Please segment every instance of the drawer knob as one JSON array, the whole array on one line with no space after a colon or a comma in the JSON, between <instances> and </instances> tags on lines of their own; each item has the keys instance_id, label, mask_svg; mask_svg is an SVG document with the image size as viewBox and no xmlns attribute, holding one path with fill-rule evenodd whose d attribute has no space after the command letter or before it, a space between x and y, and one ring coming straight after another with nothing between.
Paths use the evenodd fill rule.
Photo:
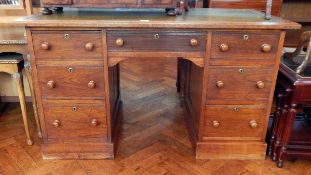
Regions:
<instances>
[{"instance_id":1,"label":"drawer knob","mask_svg":"<svg viewBox=\"0 0 311 175\"><path fill-rule=\"evenodd\" d=\"M117 38L116 41L116 45L121 47L122 46L124 45L124 40L121 38Z\"/></svg>"},{"instance_id":2,"label":"drawer knob","mask_svg":"<svg viewBox=\"0 0 311 175\"><path fill-rule=\"evenodd\" d=\"M198 44L198 43L197 39L191 39L190 41L190 45L193 46L197 46Z\"/></svg>"},{"instance_id":3,"label":"drawer knob","mask_svg":"<svg viewBox=\"0 0 311 175\"><path fill-rule=\"evenodd\" d=\"M88 51L92 51L94 47L94 44L92 43L86 43L85 45L85 49Z\"/></svg>"},{"instance_id":4,"label":"drawer knob","mask_svg":"<svg viewBox=\"0 0 311 175\"><path fill-rule=\"evenodd\" d=\"M220 51L225 52L229 50L229 46L226 44L222 44L218 47L220 47Z\"/></svg>"},{"instance_id":5,"label":"drawer knob","mask_svg":"<svg viewBox=\"0 0 311 175\"><path fill-rule=\"evenodd\" d=\"M47 83L47 87L50 89L56 88L55 87L55 82L51 80L52 81L48 81Z\"/></svg>"},{"instance_id":6,"label":"drawer knob","mask_svg":"<svg viewBox=\"0 0 311 175\"><path fill-rule=\"evenodd\" d=\"M96 119L92 119L91 122L92 127L93 126L97 126L98 124L98 120Z\"/></svg>"},{"instance_id":7,"label":"drawer knob","mask_svg":"<svg viewBox=\"0 0 311 175\"><path fill-rule=\"evenodd\" d=\"M220 124L217 120L214 120L212 123L213 127L218 128Z\"/></svg>"},{"instance_id":8,"label":"drawer knob","mask_svg":"<svg viewBox=\"0 0 311 175\"><path fill-rule=\"evenodd\" d=\"M261 46L262 52L266 53L270 52L272 48L271 45L268 44L264 44Z\"/></svg>"},{"instance_id":9,"label":"drawer knob","mask_svg":"<svg viewBox=\"0 0 311 175\"><path fill-rule=\"evenodd\" d=\"M264 82L262 81L258 81L256 84L257 88L260 89L264 88L265 86Z\"/></svg>"},{"instance_id":10,"label":"drawer knob","mask_svg":"<svg viewBox=\"0 0 311 175\"><path fill-rule=\"evenodd\" d=\"M41 44L41 49L46 50L48 50L50 47L48 42L44 42L42 43Z\"/></svg>"},{"instance_id":11,"label":"drawer knob","mask_svg":"<svg viewBox=\"0 0 311 175\"><path fill-rule=\"evenodd\" d=\"M60 126L60 121L58 120L54 120L53 124L52 122L53 126L58 127Z\"/></svg>"},{"instance_id":12,"label":"drawer knob","mask_svg":"<svg viewBox=\"0 0 311 175\"><path fill-rule=\"evenodd\" d=\"M91 80L90 82L89 80L88 87L91 88L95 88L96 84L95 81Z\"/></svg>"},{"instance_id":13,"label":"drawer knob","mask_svg":"<svg viewBox=\"0 0 311 175\"><path fill-rule=\"evenodd\" d=\"M251 120L249 123L249 126L252 128L257 128L258 126L257 122L255 120Z\"/></svg>"},{"instance_id":14,"label":"drawer knob","mask_svg":"<svg viewBox=\"0 0 311 175\"><path fill-rule=\"evenodd\" d=\"M216 84L217 87L220 88L224 87L224 82L222 81L217 81Z\"/></svg>"}]
</instances>

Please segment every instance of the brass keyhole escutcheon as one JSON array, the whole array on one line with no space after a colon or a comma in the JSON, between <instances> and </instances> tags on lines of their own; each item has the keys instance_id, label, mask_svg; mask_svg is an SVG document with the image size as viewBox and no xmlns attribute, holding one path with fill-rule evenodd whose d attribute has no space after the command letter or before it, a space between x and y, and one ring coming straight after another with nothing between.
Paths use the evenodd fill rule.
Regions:
<instances>
[{"instance_id":1,"label":"brass keyhole escutcheon","mask_svg":"<svg viewBox=\"0 0 311 175\"><path fill-rule=\"evenodd\" d=\"M74 69L70 67L69 69L68 67L68 72L71 73L75 70Z\"/></svg>"},{"instance_id":2,"label":"brass keyhole escutcheon","mask_svg":"<svg viewBox=\"0 0 311 175\"><path fill-rule=\"evenodd\" d=\"M243 34L243 40L248 40L249 39L249 35L245 34L244 36Z\"/></svg>"},{"instance_id":3,"label":"brass keyhole escutcheon","mask_svg":"<svg viewBox=\"0 0 311 175\"><path fill-rule=\"evenodd\" d=\"M159 34L154 34L154 39L159 39L160 38Z\"/></svg>"},{"instance_id":4,"label":"brass keyhole escutcheon","mask_svg":"<svg viewBox=\"0 0 311 175\"><path fill-rule=\"evenodd\" d=\"M241 109L239 107L233 107L233 111L237 112Z\"/></svg>"},{"instance_id":5,"label":"brass keyhole escutcheon","mask_svg":"<svg viewBox=\"0 0 311 175\"><path fill-rule=\"evenodd\" d=\"M69 34L64 34L64 39L69 39L70 38Z\"/></svg>"},{"instance_id":6,"label":"brass keyhole escutcheon","mask_svg":"<svg viewBox=\"0 0 311 175\"><path fill-rule=\"evenodd\" d=\"M77 111L77 107L72 107L72 111L76 112Z\"/></svg>"},{"instance_id":7,"label":"brass keyhole escutcheon","mask_svg":"<svg viewBox=\"0 0 311 175\"><path fill-rule=\"evenodd\" d=\"M246 71L242 68L241 68L237 71L242 74Z\"/></svg>"}]
</instances>

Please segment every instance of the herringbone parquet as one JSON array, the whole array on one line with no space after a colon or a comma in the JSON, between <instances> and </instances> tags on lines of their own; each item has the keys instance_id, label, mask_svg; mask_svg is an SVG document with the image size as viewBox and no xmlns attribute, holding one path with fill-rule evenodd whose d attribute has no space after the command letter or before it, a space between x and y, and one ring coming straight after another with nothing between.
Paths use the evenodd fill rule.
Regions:
<instances>
[{"instance_id":1,"label":"herringbone parquet","mask_svg":"<svg viewBox=\"0 0 311 175\"><path fill-rule=\"evenodd\" d=\"M179 104L178 95L175 88L176 64L176 60L166 61L160 59L156 62L151 62L148 60L135 59L123 62L121 68L121 75L122 97L124 104L124 118L121 136L120 143L115 160L42 160L40 150L40 140L35 137L35 145L31 146L27 146L25 142L25 136L22 123L20 111L18 104L10 104L0 118L0 175L10 174L15 175L21 174L38 175L56 175L60 174L69 175L73 174L124 175L146 175L150 174L155 175L169 174L184 175L229 175L233 174L250 175L288 175L292 174L297 175L304 175L311 174L311 161L303 160L287 161L284 168L280 169L276 167L274 162L269 159L261 161L213 160L195 160L193 156L186 128L182 109ZM35 136L34 129L34 124L33 113L29 109L29 114L32 120L31 125L32 136Z\"/></svg>"}]
</instances>

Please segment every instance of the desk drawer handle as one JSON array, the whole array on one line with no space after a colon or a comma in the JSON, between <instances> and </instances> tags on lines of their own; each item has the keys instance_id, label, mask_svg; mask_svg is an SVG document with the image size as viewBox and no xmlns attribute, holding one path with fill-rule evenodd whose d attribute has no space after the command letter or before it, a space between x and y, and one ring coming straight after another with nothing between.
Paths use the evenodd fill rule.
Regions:
<instances>
[{"instance_id":1,"label":"desk drawer handle","mask_svg":"<svg viewBox=\"0 0 311 175\"><path fill-rule=\"evenodd\" d=\"M190 41L190 45L193 46L197 46L198 44L198 43L197 39L191 39Z\"/></svg>"},{"instance_id":2,"label":"desk drawer handle","mask_svg":"<svg viewBox=\"0 0 311 175\"><path fill-rule=\"evenodd\" d=\"M220 51L225 52L227 52L229 50L229 46L228 45L223 43L223 44L220 45L219 48L220 46Z\"/></svg>"},{"instance_id":3,"label":"desk drawer handle","mask_svg":"<svg viewBox=\"0 0 311 175\"><path fill-rule=\"evenodd\" d=\"M60 127L60 121L58 120L54 120L52 124L54 125L52 126L59 127Z\"/></svg>"},{"instance_id":4,"label":"desk drawer handle","mask_svg":"<svg viewBox=\"0 0 311 175\"><path fill-rule=\"evenodd\" d=\"M217 87L220 88L224 87L224 82L222 81L217 81L216 84Z\"/></svg>"},{"instance_id":5,"label":"desk drawer handle","mask_svg":"<svg viewBox=\"0 0 311 175\"><path fill-rule=\"evenodd\" d=\"M212 126L215 128L218 128L220 124L219 121L215 120L212 122Z\"/></svg>"},{"instance_id":6,"label":"desk drawer handle","mask_svg":"<svg viewBox=\"0 0 311 175\"><path fill-rule=\"evenodd\" d=\"M265 85L263 81L258 81L256 84L256 85L258 89L262 89L266 86Z\"/></svg>"},{"instance_id":7,"label":"desk drawer handle","mask_svg":"<svg viewBox=\"0 0 311 175\"><path fill-rule=\"evenodd\" d=\"M249 126L252 128L257 128L258 126L257 122L255 121L257 120L252 120L250 121L249 122Z\"/></svg>"},{"instance_id":8,"label":"desk drawer handle","mask_svg":"<svg viewBox=\"0 0 311 175\"><path fill-rule=\"evenodd\" d=\"M238 107L233 107L233 111L238 112L239 112L240 108Z\"/></svg>"},{"instance_id":9,"label":"desk drawer handle","mask_svg":"<svg viewBox=\"0 0 311 175\"><path fill-rule=\"evenodd\" d=\"M47 82L47 86L50 90L51 89L55 88L55 84L56 85L54 81L52 80L51 80Z\"/></svg>"},{"instance_id":10,"label":"desk drawer handle","mask_svg":"<svg viewBox=\"0 0 311 175\"><path fill-rule=\"evenodd\" d=\"M89 42L90 43L86 43L85 46L85 50L90 51L92 51L94 47L94 44Z\"/></svg>"},{"instance_id":11,"label":"desk drawer handle","mask_svg":"<svg viewBox=\"0 0 311 175\"><path fill-rule=\"evenodd\" d=\"M42 43L41 44L41 49L45 50L49 50L50 47L48 42L44 42Z\"/></svg>"},{"instance_id":12,"label":"desk drawer handle","mask_svg":"<svg viewBox=\"0 0 311 175\"><path fill-rule=\"evenodd\" d=\"M124 40L121 38L117 38L116 41L116 45L122 47L124 44Z\"/></svg>"},{"instance_id":13,"label":"desk drawer handle","mask_svg":"<svg viewBox=\"0 0 311 175\"><path fill-rule=\"evenodd\" d=\"M272 49L271 45L267 44L264 44L261 46L262 52L267 53L271 51Z\"/></svg>"},{"instance_id":14,"label":"desk drawer handle","mask_svg":"<svg viewBox=\"0 0 311 175\"><path fill-rule=\"evenodd\" d=\"M89 80L88 87L91 88L95 88L96 86L96 85L95 81L91 80L90 82Z\"/></svg>"},{"instance_id":15,"label":"desk drawer handle","mask_svg":"<svg viewBox=\"0 0 311 175\"><path fill-rule=\"evenodd\" d=\"M91 122L92 127L93 126L97 126L99 123L97 119L92 119Z\"/></svg>"}]
</instances>

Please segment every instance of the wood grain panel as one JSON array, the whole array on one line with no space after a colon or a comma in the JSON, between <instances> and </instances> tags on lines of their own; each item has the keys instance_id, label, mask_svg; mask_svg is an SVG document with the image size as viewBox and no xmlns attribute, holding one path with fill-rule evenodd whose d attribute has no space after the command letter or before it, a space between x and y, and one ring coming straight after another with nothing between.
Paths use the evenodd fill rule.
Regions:
<instances>
[{"instance_id":1,"label":"wood grain panel","mask_svg":"<svg viewBox=\"0 0 311 175\"><path fill-rule=\"evenodd\" d=\"M33 46L37 61L44 60L69 59L74 60L100 59L102 59L102 48L101 31L33 31L32 34ZM89 51L85 49L87 43L93 44L93 49ZM46 50L41 48L42 43L47 43L48 47ZM68 39L64 38L67 33Z\"/></svg>"},{"instance_id":2,"label":"wood grain panel","mask_svg":"<svg viewBox=\"0 0 311 175\"><path fill-rule=\"evenodd\" d=\"M261 102L265 103L268 99L270 90L273 72L273 68L251 67L244 67L210 67L209 69L207 101L207 104L248 104ZM264 87L261 89L256 86L258 81L262 81L264 83ZM222 81L225 85L222 87L217 87L217 82ZM243 71L242 73L239 71Z\"/></svg>"},{"instance_id":3,"label":"wood grain panel","mask_svg":"<svg viewBox=\"0 0 311 175\"><path fill-rule=\"evenodd\" d=\"M39 86L43 98L77 98L81 97L96 98L104 98L105 95L104 90L104 70L103 66L54 66L38 65L37 67L39 74L38 73ZM55 88L48 88L47 83L52 80L55 84ZM88 83L91 81L95 81L95 87L93 88L88 87ZM68 72L69 67L73 69L73 72Z\"/></svg>"}]
</instances>

